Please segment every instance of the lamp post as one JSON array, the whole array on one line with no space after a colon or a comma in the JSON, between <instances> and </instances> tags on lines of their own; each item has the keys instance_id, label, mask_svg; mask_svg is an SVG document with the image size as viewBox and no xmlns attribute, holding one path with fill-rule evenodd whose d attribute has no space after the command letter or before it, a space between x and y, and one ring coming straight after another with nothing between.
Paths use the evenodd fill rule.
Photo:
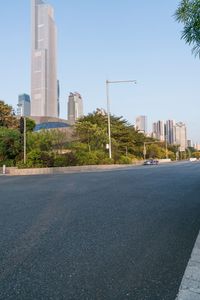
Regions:
<instances>
[{"instance_id":1,"label":"lamp post","mask_svg":"<svg viewBox=\"0 0 200 300\"><path fill-rule=\"evenodd\" d=\"M106 80L106 87L107 103L107 108L108 124L108 132L109 144L108 149L109 147L109 158L112 158L112 149L111 136L111 132L110 115L110 107L109 90L109 84L113 84L126 83L135 83L135 84L137 83L136 80L122 80L112 81Z\"/></svg>"},{"instance_id":2,"label":"lamp post","mask_svg":"<svg viewBox=\"0 0 200 300\"><path fill-rule=\"evenodd\" d=\"M166 133L165 138L165 147L166 159L168 159L168 136Z\"/></svg>"},{"instance_id":3,"label":"lamp post","mask_svg":"<svg viewBox=\"0 0 200 300\"><path fill-rule=\"evenodd\" d=\"M146 158L146 143L148 142L144 142L143 152L144 160L145 162Z\"/></svg>"}]
</instances>

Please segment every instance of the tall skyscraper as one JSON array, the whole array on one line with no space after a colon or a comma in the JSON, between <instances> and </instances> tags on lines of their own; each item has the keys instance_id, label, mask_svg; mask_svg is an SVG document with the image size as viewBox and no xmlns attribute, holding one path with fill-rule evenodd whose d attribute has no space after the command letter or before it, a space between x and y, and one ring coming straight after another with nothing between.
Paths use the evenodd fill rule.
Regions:
<instances>
[{"instance_id":1,"label":"tall skyscraper","mask_svg":"<svg viewBox=\"0 0 200 300\"><path fill-rule=\"evenodd\" d=\"M57 33L56 28L54 20L54 12L52 6L46 3L42 0L32 0L32 55L31 78L31 116L37 116L58 117L58 100L57 75L56 49L56 45Z\"/></svg>"},{"instance_id":2,"label":"tall skyscraper","mask_svg":"<svg viewBox=\"0 0 200 300\"><path fill-rule=\"evenodd\" d=\"M160 121L160 120L154 123L153 124L153 137L161 141L164 141L165 139L165 125L164 121Z\"/></svg>"},{"instance_id":3,"label":"tall skyscraper","mask_svg":"<svg viewBox=\"0 0 200 300\"><path fill-rule=\"evenodd\" d=\"M174 130L175 122L174 120L167 120L166 123L166 135L167 143L170 144L174 144L175 138L175 134Z\"/></svg>"},{"instance_id":4,"label":"tall skyscraper","mask_svg":"<svg viewBox=\"0 0 200 300\"><path fill-rule=\"evenodd\" d=\"M30 100L30 96L27 94L22 94L18 96L17 113L18 116L30 116L30 104L31 106Z\"/></svg>"},{"instance_id":5,"label":"tall skyscraper","mask_svg":"<svg viewBox=\"0 0 200 300\"><path fill-rule=\"evenodd\" d=\"M194 146L192 140L187 140L187 147L191 148L192 147Z\"/></svg>"},{"instance_id":6,"label":"tall skyscraper","mask_svg":"<svg viewBox=\"0 0 200 300\"><path fill-rule=\"evenodd\" d=\"M175 129L175 144L180 146L179 149L179 151L185 151L185 150L187 147L187 140L186 125L184 123L180 122L179 122L177 123L176 123L174 127Z\"/></svg>"},{"instance_id":7,"label":"tall skyscraper","mask_svg":"<svg viewBox=\"0 0 200 300\"><path fill-rule=\"evenodd\" d=\"M145 133L143 134L147 134L147 116L146 116L140 115L142 116L138 116L136 119L136 129L140 132Z\"/></svg>"},{"instance_id":8,"label":"tall skyscraper","mask_svg":"<svg viewBox=\"0 0 200 300\"><path fill-rule=\"evenodd\" d=\"M81 95L79 93L75 92L76 93L70 93L68 100L68 120L69 124L73 125L76 121L76 120L82 116L83 116L83 101Z\"/></svg>"},{"instance_id":9,"label":"tall skyscraper","mask_svg":"<svg viewBox=\"0 0 200 300\"><path fill-rule=\"evenodd\" d=\"M57 102L58 116L59 118L60 112L60 84L58 79L57 82Z\"/></svg>"}]
</instances>

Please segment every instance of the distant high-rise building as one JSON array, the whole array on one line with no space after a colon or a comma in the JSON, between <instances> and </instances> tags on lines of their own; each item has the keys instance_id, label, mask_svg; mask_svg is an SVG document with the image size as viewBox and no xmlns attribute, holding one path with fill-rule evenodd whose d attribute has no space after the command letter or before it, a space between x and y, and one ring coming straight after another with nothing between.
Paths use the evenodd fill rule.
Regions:
<instances>
[{"instance_id":1,"label":"distant high-rise building","mask_svg":"<svg viewBox=\"0 0 200 300\"><path fill-rule=\"evenodd\" d=\"M147 116L142 115L137 117L136 118L136 129L140 132L144 133L145 135L147 132Z\"/></svg>"},{"instance_id":2,"label":"distant high-rise building","mask_svg":"<svg viewBox=\"0 0 200 300\"><path fill-rule=\"evenodd\" d=\"M160 121L160 120L157 122L153 123L153 137L161 141L164 141L165 139L165 125L164 121Z\"/></svg>"},{"instance_id":3,"label":"distant high-rise building","mask_svg":"<svg viewBox=\"0 0 200 300\"><path fill-rule=\"evenodd\" d=\"M18 96L17 113L18 116L30 116L30 104L31 106L30 100L30 96L27 94L22 94Z\"/></svg>"},{"instance_id":4,"label":"distant high-rise building","mask_svg":"<svg viewBox=\"0 0 200 300\"><path fill-rule=\"evenodd\" d=\"M200 144L199 143L195 143L194 146L195 150L200 151Z\"/></svg>"},{"instance_id":5,"label":"distant high-rise building","mask_svg":"<svg viewBox=\"0 0 200 300\"><path fill-rule=\"evenodd\" d=\"M83 101L81 95L79 93L75 92L76 93L70 93L68 100L68 121L71 125L75 123L77 119L83 116Z\"/></svg>"},{"instance_id":6,"label":"distant high-rise building","mask_svg":"<svg viewBox=\"0 0 200 300\"><path fill-rule=\"evenodd\" d=\"M57 35L56 28L54 20L54 15L53 8L43 0L32 0L32 55L31 78L31 116L39 116L58 117L58 102L57 75L56 50L56 39Z\"/></svg>"},{"instance_id":7,"label":"distant high-rise building","mask_svg":"<svg viewBox=\"0 0 200 300\"><path fill-rule=\"evenodd\" d=\"M184 152L187 147L187 140L186 125L184 123L180 122L179 122L177 123L176 123L174 127L175 133L175 144L178 145L179 145L179 150Z\"/></svg>"},{"instance_id":8,"label":"distant high-rise building","mask_svg":"<svg viewBox=\"0 0 200 300\"><path fill-rule=\"evenodd\" d=\"M191 148L192 147L194 146L192 140L187 140L187 147Z\"/></svg>"},{"instance_id":9,"label":"distant high-rise building","mask_svg":"<svg viewBox=\"0 0 200 300\"><path fill-rule=\"evenodd\" d=\"M58 116L59 118L60 112L60 87L59 80L57 80L57 102Z\"/></svg>"},{"instance_id":10,"label":"distant high-rise building","mask_svg":"<svg viewBox=\"0 0 200 300\"><path fill-rule=\"evenodd\" d=\"M166 128L165 126L166 131L165 133L168 145L169 144L174 144L175 138L175 134L174 129L175 121L173 120L167 120L166 123Z\"/></svg>"},{"instance_id":11,"label":"distant high-rise building","mask_svg":"<svg viewBox=\"0 0 200 300\"><path fill-rule=\"evenodd\" d=\"M107 113L105 109L101 108L97 108L95 112L95 113L99 115L106 116Z\"/></svg>"}]
</instances>

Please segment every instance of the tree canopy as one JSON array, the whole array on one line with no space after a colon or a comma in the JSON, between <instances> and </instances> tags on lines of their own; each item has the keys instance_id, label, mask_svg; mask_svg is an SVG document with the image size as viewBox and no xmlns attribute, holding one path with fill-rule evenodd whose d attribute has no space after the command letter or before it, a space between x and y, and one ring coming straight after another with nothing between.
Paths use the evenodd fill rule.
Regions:
<instances>
[{"instance_id":1,"label":"tree canopy","mask_svg":"<svg viewBox=\"0 0 200 300\"><path fill-rule=\"evenodd\" d=\"M200 58L200 0L182 0L179 5L175 13L175 17L177 21L183 24L183 29L181 38L185 40L187 44L192 45L192 52L195 56L199 56Z\"/></svg>"},{"instance_id":2,"label":"tree canopy","mask_svg":"<svg viewBox=\"0 0 200 300\"><path fill-rule=\"evenodd\" d=\"M114 162L120 161L122 156L129 156L133 158L136 157L142 158L143 154L143 147L144 141L148 141L153 140L145 136L144 134L140 133L122 117L112 115L110 116L111 126L112 150ZM75 126L75 133L78 137L80 143L87 145L87 149L90 151L98 151L100 150L104 152L106 157L108 156L108 150L106 150L106 144L108 144L108 126L107 115L101 114L98 110L85 116L78 121Z\"/></svg>"},{"instance_id":3,"label":"tree canopy","mask_svg":"<svg viewBox=\"0 0 200 300\"><path fill-rule=\"evenodd\" d=\"M15 129L11 129L4 127L0 127L0 165L2 165L6 163L7 165L11 165L15 164L16 160L16 158L20 159L21 149L20 139L20 135L19 131Z\"/></svg>"},{"instance_id":4,"label":"tree canopy","mask_svg":"<svg viewBox=\"0 0 200 300\"><path fill-rule=\"evenodd\" d=\"M44 130L37 132L32 131L36 123L30 119L26 118L26 143L27 159L25 165L23 159L23 153L24 149L23 145L24 137L23 122L24 118L19 119L15 116L11 107L0 100L0 167L4 164L8 166L29 167L56 167L75 165L114 164L112 163L126 164L143 159L144 142L148 142L146 148L146 158L165 158L166 154L165 143L161 143L150 137L145 136L143 133L137 131L134 126L130 124L122 117L110 115L111 127L112 151L112 159L109 158L107 146L108 142L108 118L106 114L103 114L98 110L79 119L74 126L68 130L64 129L48 130ZM172 159L176 159L176 154L178 150L178 146L172 145L168 147L168 157Z\"/></svg>"},{"instance_id":5,"label":"tree canopy","mask_svg":"<svg viewBox=\"0 0 200 300\"><path fill-rule=\"evenodd\" d=\"M0 127L15 128L19 127L18 126L18 121L13 111L13 108L7 104L4 103L4 101L0 100Z\"/></svg>"}]
</instances>

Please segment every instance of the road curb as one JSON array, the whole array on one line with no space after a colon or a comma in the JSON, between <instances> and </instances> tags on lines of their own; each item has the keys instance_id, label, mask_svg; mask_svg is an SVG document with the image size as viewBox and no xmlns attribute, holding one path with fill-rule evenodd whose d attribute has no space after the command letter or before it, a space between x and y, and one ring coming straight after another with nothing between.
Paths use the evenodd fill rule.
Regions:
<instances>
[{"instance_id":1,"label":"road curb","mask_svg":"<svg viewBox=\"0 0 200 300\"><path fill-rule=\"evenodd\" d=\"M79 166L60 167L44 168L21 169L15 168L7 168L6 171L6 175L15 176L20 176L37 175L58 174L78 173L83 172L109 171L122 169L131 168L135 166L138 166L143 164L140 162L138 163L133 164L117 165L99 165Z\"/></svg>"},{"instance_id":2,"label":"road curb","mask_svg":"<svg viewBox=\"0 0 200 300\"><path fill-rule=\"evenodd\" d=\"M179 290L176 300L200 300L200 233L199 233L192 252L191 257L186 268L181 284Z\"/></svg>"}]
</instances>

